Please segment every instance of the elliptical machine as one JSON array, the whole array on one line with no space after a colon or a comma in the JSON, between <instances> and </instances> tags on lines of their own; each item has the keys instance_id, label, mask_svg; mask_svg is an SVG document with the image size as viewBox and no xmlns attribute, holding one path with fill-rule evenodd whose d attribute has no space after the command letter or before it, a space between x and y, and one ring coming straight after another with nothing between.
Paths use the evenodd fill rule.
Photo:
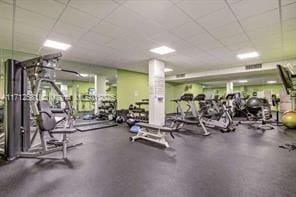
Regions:
<instances>
[{"instance_id":1,"label":"elliptical machine","mask_svg":"<svg viewBox=\"0 0 296 197\"><path fill-rule=\"evenodd\" d=\"M196 100L199 104L199 111L196 109L199 113L201 117L202 122L208 127L213 128L219 128L221 132L225 133L226 132L233 132L235 131L235 127L233 127L233 121L225 102L218 102L218 101L214 99L210 99L206 100L206 98L205 94L198 94L194 99L195 102Z\"/></svg>"}]
</instances>

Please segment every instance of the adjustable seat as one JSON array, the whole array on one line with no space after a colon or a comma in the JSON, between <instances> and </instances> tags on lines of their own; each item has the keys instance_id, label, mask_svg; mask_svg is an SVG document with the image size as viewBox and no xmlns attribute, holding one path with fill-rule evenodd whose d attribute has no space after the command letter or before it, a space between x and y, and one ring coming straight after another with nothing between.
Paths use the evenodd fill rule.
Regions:
<instances>
[{"instance_id":1,"label":"adjustable seat","mask_svg":"<svg viewBox=\"0 0 296 197\"><path fill-rule=\"evenodd\" d=\"M35 132L31 140L31 145L33 145L38 132L40 136L40 144L33 146L27 151L20 154L21 157L32 158L36 158L58 151L62 151L63 153L62 158L65 159L67 158L67 149L73 147L82 145L82 143L72 145L68 145L67 134L74 133L78 131L76 128L72 127L67 128L65 127L61 128L57 128L57 124L66 119L64 117L61 121L56 121L54 114L51 109L49 103L46 101L38 101L37 106L39 111L39 115L37 119L37 123L38 127ZM54 134L62 134L62 138L60 141L56 140L52 140L46 141L44 133L47 131L52 138Z\"/></svg>"}]
</instances>

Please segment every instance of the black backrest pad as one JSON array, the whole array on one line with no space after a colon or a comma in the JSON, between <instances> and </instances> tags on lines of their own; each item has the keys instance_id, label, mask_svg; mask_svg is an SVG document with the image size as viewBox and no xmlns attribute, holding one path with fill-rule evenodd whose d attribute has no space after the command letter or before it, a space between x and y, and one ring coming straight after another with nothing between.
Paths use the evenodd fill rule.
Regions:
<instances>
[{"instance_id":1,"label":"black backrest pad","mask_svg":"<svg viewBox=\"0 0 296 197\"><path fill-rule=\"evenodd\" d=\"M56 126L56 122L55 117L51 110L49 103L46 101L39 101L38 104L39 111L44 112L46 113L40 113L39 122L39 126L42 131L48 131L53 130Z\"/></svg>"}]
</instances>

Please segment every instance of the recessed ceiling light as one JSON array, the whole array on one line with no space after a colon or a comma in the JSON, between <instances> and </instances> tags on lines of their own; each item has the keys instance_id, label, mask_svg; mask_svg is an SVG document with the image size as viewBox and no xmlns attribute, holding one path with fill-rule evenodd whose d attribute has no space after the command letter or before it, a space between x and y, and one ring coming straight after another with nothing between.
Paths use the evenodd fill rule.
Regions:
<instances>
[{"instance_id":1,"label":"recessed ceiling light","mask_svg":"<svg viewBox=\"0 0 296 197\"><path fill-rule=\"evenodd\" d=\"M170 68L164 68L164 72L170 72L174 70Z\"/></svg>"},{"instance_id":2,"label":"recessed ceiling light","mask_svg":"<svg viewBox=\"0 0 296 197\"><path fill-rule=\"evenodd\" d=\"M43 46L57 49L64 50L64 51L71 47L71 45L69 44L64 43L51 40L46 40L43 45Z\"/></svg>"},{"instance_id":3,"label":"recessed ceiling light","mask_svg":"<svg viewBox=\"0 0 296 197\"><path fill-rule=\"evenodd\" d=\"M160 46L162 47L158 47L150 50L150 52L151 52L162 55L168 54L174 52L175 52L175 50L166 46Z\"/></svg>"},{"instance_id":4,"label":"recessed ceiling light","mask_svg":"<svg viewBox=\"0 0 296 197\"><path fill-rule=\"evenodd\" d=\"M255 52L245 53L239 54L238 53L237 58L242 59L254 58L259 56L258 52L254 51Z\"/></svg>"},{"instance_id":5,"label":"recessed ceiling light","mask_svg":"<svg viewBox=\"0 0 296 197\"><path fill-rule=\"evenodd\" d=\"M271 80L272 81L267 81L267 84L273 84L277 83L277 81Z\"/></svg>"},{"instance_id":6,"label":"recessed ceiling light","mask_svg":"<svg viewBox=\"0 0 296 197\"><path fill-rule=\"evenodd\" d=\"M240 80L237 82L242 83L247 83L249 81L245 80Z\"/></svg>"},{"instance_id":7,"label":"recessed ceiling light","mask_svg":"<svg viewBox=\"0 0 296 197\"><path fill-rule=\"evenodd\" d=\"M83 77L88 77L90 75L88 74L79 74Z\"/></svg>"}]
</instances>

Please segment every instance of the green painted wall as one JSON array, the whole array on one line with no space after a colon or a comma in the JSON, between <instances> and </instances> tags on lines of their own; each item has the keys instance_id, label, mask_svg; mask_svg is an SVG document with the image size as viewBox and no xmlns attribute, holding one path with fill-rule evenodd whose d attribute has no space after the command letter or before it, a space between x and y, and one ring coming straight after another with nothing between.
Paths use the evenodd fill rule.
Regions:
<instances>
[{"instance_id":1,"label":"green painted wall","mask_svg":"<svg viewBox=\"0 0 296 197\"><path fill-rule=\"evenodd\" d=\"M172 113L176 112L176 106L175 102L173 102L170 100L179 98L185 93L192 93L195 95L199 94L203 92L203 89L201 85L197 83L181 83L183 84L175 83L168 83L167 81L166 86L166 113Z\"/></svg>"},{"instance_id":2,"label":"green painted wall","mask_svg":"<svg viewBox=\"0 0 296 197\"><path fill-rule=\"evenodd\" d=\"M67 96L73 96L73 104L75 109L79 112L90 111L94 110L94 103L88 99L87 99L82 96L87 95L88 95L88 92L89 88L94 88L94 83L92 82L76 81L72 81L71 85L72 87L72 93L71 93ZM76 99L79 98L78 100ZM69 93L69 90L68 91Z\"/></svg>"},{"instance_id":3,"label":"green painted wall","mask_svg":"<svg viewBox=\"0 0 296 197\"><path fill-rule=\"evenodd\" d=\"M148 81L148 75L146 74L135 72L124 70L118 70L117 73L117 91L118 109L127 109L130 104L133 104L138 101L149 98Z\"/></svg>"},{"instance_id":4,"label":"green painted wall","mask_svg":"<svg viewBox=\"0 0 296 197\"><path fill-rule=\"evenodd\" d=\"M253 92L258 92L266 90L269 90L273 93L271 94L276 94L278 97L282 89L282 85L280 84L264 84L260 85L254 85L238 86L234 86L234 92L244 92L252 96ZM206 93L213 94L213 95L217 94L221 96L225 95L226 91L226 88L222 87L220 88L204 88L204 93Z\"/></svg>"},{"instance_id":5,"label":"green painted wall","mask_svg":"<svg viewBox=\"0 0 296 197\"><path fill-rule=\"evenodd\" d=\"M223 96L221 95L225 95L226 91L226 88L220 87L216 87L218 88L204 88L203 91L205 94L218 95Z\"/></svg>"},{"instance_id":6,"label":"green painted wall","mask_svg":"<svg viewBox=\"0 0 296 197\"><path fill-rule=\"evenodd\" d=\"M175 103L170 100L176 99L175 90L176 84L172 83L170 83L166 82L165 85L165 109L166 113L171 113L175 111L176 111L176 107Z\"/></svg>"},{"instance_id":7,"label":"green painted wall","mask_svg":"<svg viewBox=\"0 0 296 197\"><path fill-rule=\"evenodd\" d=\"M117 80L117 89L118 109L127 109L129 105L141 100L141 99L149 97L148 81L149 79L147 74L123 70L118 70L117 75L118 75ZM195 83L188 83L184 84L176 83L172 83L166 82L165 85L166 92L165 95L165 109L166 113L171 113L176 112L176 104L170 100L177 99L186 92L196 94L203 92L202 85Z\"/></svg>"},{"instance_id":8,"label":"green painted wall","mask_svg":"<svg viewBox=\"0 0 296 197\"><path fill-rule=\"evenodd\" d=\"M282 90L282 85L280 84L267 84L265 85L257 85L245 86L245 92L250 95L252 96L252 93L255 92L259 92L265 90L270 90L272 94L276 94L278 97L280 93L283 89Z\"/></svg>"}]
</instances>

